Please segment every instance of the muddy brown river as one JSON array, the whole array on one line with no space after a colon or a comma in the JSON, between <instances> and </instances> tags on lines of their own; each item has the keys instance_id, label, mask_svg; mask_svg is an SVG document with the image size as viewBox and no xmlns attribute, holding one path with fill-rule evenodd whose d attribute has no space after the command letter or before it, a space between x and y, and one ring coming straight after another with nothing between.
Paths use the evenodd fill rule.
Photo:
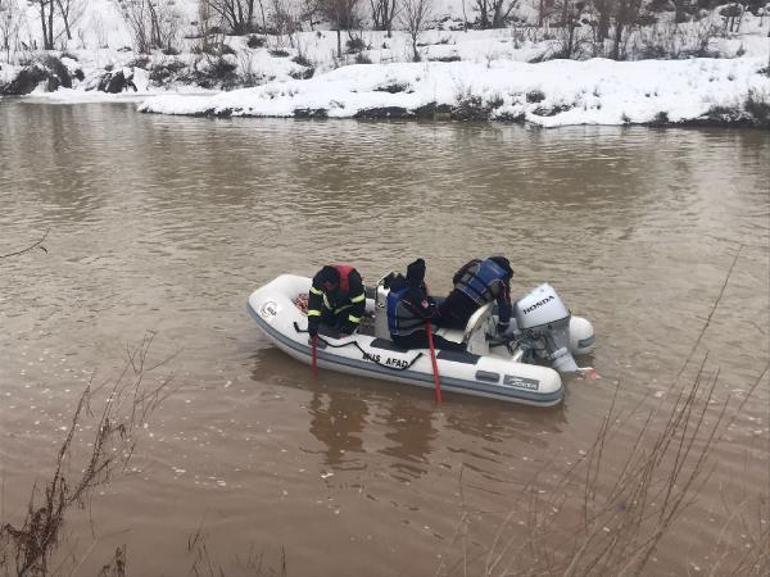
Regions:
<instances>
[{"instance_id":1,"label":"muddy brown river","mask_svg":"<svg viewBox=\"0 0 770 577\"><path fill-rule=\"evenodd\" d=\"M129 347L154 332L150 356L157 361L175 355L156 373L173 375L173 393L138 433L137 450L129 469L95 492L87 510L71 512L57 559L63 575L95 575L117 546L126 545L129 575L145 575L240 574L280 573L283 554L289 576L491 575L488 557L500 528L530 531L526 514L507 515L590 449L617 388L616 410L633 416L617 425L607 446L609 462L621 460L633 444L647 413L673 397L675 378L707 322L692 362L720 372L712 404L739 402L765 369L770 353L770 134L761 131L578 127L549 130L455 123L373 123L350 121L212 120L141 115L129 104L54 105L7 100L0 102L0 255L24 248L49 230L42 250L0 260L0 468L3 521L21 522L34 484L49 478L79 395L91 378L98 384L115 378ZM353 262L369 282L421 255L433 293L446 293L454 270L469 258L492 253L508 254L516 271L513 292L520 295L541 282L550 281L573 311L592 320L599 340L594 355L579 362L597 367L601 380L569 380L564 404L547 410L450 395L437 407L429 391L328 372L314 382L309 369L273 348L244 309L248 293L283 271L311 275L326 261ZM708 480L659 545L645 571L646 576L727 575L717 558L734 559L770 521L758 502L770 485L768 456L770 389L766 376L710 455ZM580 506L585 494L574 486L563 506ZM197 532L205 537L207 565L201 561Z\"/></svg>"}]
</instances>

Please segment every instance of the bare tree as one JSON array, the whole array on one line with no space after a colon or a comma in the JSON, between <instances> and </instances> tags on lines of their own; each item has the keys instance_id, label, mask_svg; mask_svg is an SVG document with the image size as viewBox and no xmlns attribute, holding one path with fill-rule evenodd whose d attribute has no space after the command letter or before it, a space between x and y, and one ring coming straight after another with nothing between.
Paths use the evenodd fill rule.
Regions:
<instances>
[{"instance_id":1,"label":"bare tree","mask_svg":"<svg viewBox=\"0 0 770 577\"><path fill-rule=\"evenodd\" d=\"M72 28L77 22L83 14L85 6L83 0L56 0L56 5L61 16L66 36L68 40L72 40Z\"/></svg>"},{"instance_id":2,"label":"bare tree","mask_svg":"<svg viewBox=\"0 0 770 577\"><path fill-rule=\"evenodd\" d=\"M678 23L684 22L687 18L688 14L691 14L695 7L695 3L691 0L673 0L673 2L675 13L675 22Z\"/></svg>"},{"instance_id":3,"label":"bare tree","mask_svg":"<svg viewBox=\"0 0 770 577\"><path fill-rule=\"evenodd\" d=\"M256 4L256 0L202 0L208 2L212 10L219 15L233 34L238 35L248 34L254 30L254 20ZM263 27L265 22L264 11L262 8Z\"/></svg>"},{"instance_id":4,"label":"bare tree","mask_svg":"<svg viewBox=\"0 0 770 577\"><path fill-rule=\"evenodd\" d=\"M604 41L609 37L609 33L614 4L614 0L592 0L592 6L596 16L596 20L594 24L594 39L597 44L603 47Z\"/></svg>"},{"instance_id":5,"label":"bare tree","mask_svg":"<svg viewBox=\"0 0 770 577\"><path fill-rule=\"evenodd\" d=\"M294 44L294 34L302 28L298 16L294 13L292 4L286 0L271 0L272 5L271 16L270 20L275 33L279 38L279 43L283 42L282 37L287 34L293 47Z\"/></svg>"},{"instance_id":6,"label":"bare tree","mask_svg":"<svg viewBox=\"0 0 770 577\"><path fill-rule=\"evenodd\" d=\"M745 10L744 6L736 2L733 3L729 4L720 9L719 13L722 17L724 22L724 28L725 32L739 32Z\"/></svg>"},{"instance_id":7,"label":"bare tree","mask_svg":"<svg viewBox=\"0 0 770 577\"><path fill-rule=\"evenodd\" d=\"M122 0L123 16L131 31L136 49L141 53L148 53L154 48L172 48L176 43L179 30L179 14L175 9L173 0Z\"/></svg>"},{"instance_id":8,"label":"bare tree","mask_svg":"<svg viewBox=\"0 0 770 577\"><path fill-rule=\"evenodd\" d=\"M621 52L621 48L624 38L624 33L637 22L642 4L642 0L615 0L614 5L614 20L613 43L610 57L615 60L618 60L625 56Z\"/></svg>"},{"instance_id":9,"label":"bare tree","mask_svg":"<svg viewBox=\"0 0 770 577\"><path fill-rule=\"evenodd\" d=\"M43 44L43 50L52 50L54 47L54 36L53 32L54 24L54 0L30 0L30 5L34 7L37 11L40 19Z\"/></svg>"},{"instance_id":10,"label":"bare tree","mask_svg":"<svg viewBox=\"0 0 770 577\"><path fill-rule=\"evenodd\" d=\"M374 29L386 31L389 38L392 34L392 26L397 10L397 5L396 0L369 0L371 8L373 21L374 25Z\"/></svg>"},{"instance_id":11,"label":"bare tree","mask_svg":"<svg viewBox=\"0 0 770 577\"><path fill-rule=\"evenodd\" d=\"M400 15L401 24L407 31L412 41L413 59L416 62L420 61L420 56L418 50L417 43L420 33L426 29L428 21L431 16L433 9L433 5L432 0L403 0Z\"/></svg>"},{"instance_id":12,"label":"bare tree","mask_svg":"<svg viewBox=\"0 0 770 577\"><path fill-rule=\"evenodd\" d=\"M209 2L206 0L200 0L198 3L198 8L197 29L200 42L199 49L206 54L209 50L209 42L211 31L213 24L213 14Z\"/></svg>"},{"instance_id":13,"label":"bare tree","mask_svg":"<svg viewBox=\"0 0 770 577\"><path fill-rule=\"evenodd\" d=\"M580 19L585 8L585 3L581 0L560 0L558 7L560 18L559 22L561 33L559 54L557 55L561 58L569 59L574 57L579 47L580 39L578 35L580 24Z\"/></svg>"},{"instance_id":14,"label":"bare tree","mask_svg":"<svg viewBox=\"0 0 770 577\"><path fill-rule=\"evenodd\" d=\"M0 0L0 48L6 52L6 60L10 61L10 56L11 50L16 51L18 42L18 37L21 24L21 14L15 0Z\"/></svg>"},{"instance_id":15,"label":"bare tree","mask_svg":"<svg viewBox=\"0 0 770 577\"><path fill-rule=\"evenodd\" d=\"M482 29L495 28L500 28L504 27L507 20L512 12L518 4L518 0L474 0L475 4L474 8L479 14L479 24Z\"/></svg>"},{"instance_id":16,"label":"bare tree","mask_svg":"<svg viewBox=\"0 0 770 577\"><path fill-rule=\"evenodd\" d=\"M319 9L322 14L330 23L332 27L337 33L337 47L338 57L342 57L341 31L345 31L349 32L360 25L359 4L359 0L319 0Z\"/></svg>"},{"instance_id":17,"label":"bare tree","mask_svg":"<svg viewBox=\"0 0 770 577\"><path fill-rule=\"evenodd\" d=\"M538 27L542 28L546 20L552 13L554 9L555 4L555 0L538 0ZM605 0L609 2L613 0Z\"/></svg>"},{"instance_id":18,"label":"bare tree","mask_svg":"<svg viewBox=\"0 0 770 577\"><path fill-rule=\"evenodd\" d=\"M320 23L317 21L320 11L320 4L319 0L300 0L299 4L300 8L300 15L299 17L301 22L307 20L311 31L315 29L315 24Z\"/></svg>"}]
</instances>

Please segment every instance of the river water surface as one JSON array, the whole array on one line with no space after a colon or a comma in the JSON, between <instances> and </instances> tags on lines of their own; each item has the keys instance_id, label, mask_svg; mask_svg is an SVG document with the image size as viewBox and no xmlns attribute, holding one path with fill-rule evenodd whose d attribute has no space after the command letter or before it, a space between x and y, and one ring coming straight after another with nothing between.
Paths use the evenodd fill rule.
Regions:
<instances>
[{"instance_id":1,"label":"river water surface","mask_svg":"<svg viewBox=\"0 0 770 577\"><path fill-rule=\"evenodd\" d=\"M279 570L282 547L289 575L434 575L438 571L462 574L465 552L474 574L480 574L497 529L538 475L564 468L591 445L618 385L618 407L641 415L670 396L672 384L714 307L734 259L741 251L693 359L720 371L715 402L741 398L769 362L770 134L758 131L580 127L546 130L454 123L369 123L350 121L212 120L141 115L130 105L56 105L0 101L0 255L22 248L48 230L46 249L0 260L0 458L3 519L19 522L34 484L47 477L80 393L92 376L98 383L115 376L129 347L153 330L152 358L174 357L158 371L174 374L174 392L142 431L132 469L95 494L89 515L77 512L68 526L66 551L78 559L77 575L95 575L117 545L126 544L131 575L187 575L195 559L187 540L202 527L211 560L230 574L247 573L248 558L264 554L264 567ZM574 312L592 319L599 342L590 362L603 377L596 381L570 381L564 405L548 411L450 395L437 407L428 391L326 372L314 383L307 368L273 349L244 310L248 293L283 271L312 275L324 262L353 262L369 282L419 256L427 260L429 285L435 293L447 292L453 271L470 257L506 253L515 267L514 293L551 281ZM739 549L751 543L731 514L751 496L768 492L768 383L765 379L712 456L710 481L654 557L648 575L708 574L720 542ZM620 456L633 442L638 427L620 426L612 449Z\"/></svg>"}]
</instances>

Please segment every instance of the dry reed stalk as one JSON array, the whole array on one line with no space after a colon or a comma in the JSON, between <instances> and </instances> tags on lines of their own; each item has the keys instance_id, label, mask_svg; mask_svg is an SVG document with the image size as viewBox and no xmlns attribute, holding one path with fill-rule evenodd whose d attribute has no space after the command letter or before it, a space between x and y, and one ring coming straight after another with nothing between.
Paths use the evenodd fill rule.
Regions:
<instances>
[{"instance_id":1,"label":"dry reed stalk","mask_svg":"<svg viewBox=\"0 0 770 577\"><path fill-rule=\"evenodd\" d=\"M44 252L48 252L43 243L46 239L49 233L49 228L44 233L41 238L26 247L25 248L8 253L0 255L0 260L12 257L21 255L31 251L38 247Z\"/></svg>"},{"instance_id":2,"label":"dry reed stalk","mask_svg":"<svg viewBox=\"0 0 770 577\"><path fill-rule=\"evenodd\" d=\"M622 424L626 427L650 399L643 399L623 415L617 410L618 386L595 440L589 450L563 473L555 484L547 482L538 472L538 486L551 489L546 498L531 490L535 483L529 483L523 492L529 498L511 510L499 527L486 556L484 575L514 577L586 577L610 575L617 577L638 577L647 567L652 556L673 525L694 502L711 474L712 466L709 459L726 432L767 375L768 367L763 370L737 407L730 397L718 404L714 398L720 370L707 373L708 351L704 356L692 381L680 385L680 377L693 358L724 295L742 250L740 245L709 314L672 386L674 392L651 409L643 419L631 448L621 448L626 455L619 468L613 471L605 460L606 448L617 445L610 436ZM766 494L759 499L764 512L746 532L752 536L752 545L731 568L721 567L731 575L770 576L770 528L768 524L768 498ZM563 508L577 489L583 494L578 522L571 522ZM527 517L526 532L509 530L512 519L521 512ZM552 547L551 543L559 543L558 551ZM742 526L749 526L741 515Z\"/></svg>"},{"instance_id":3,"label":"dry reed stalk","mask_svg":"<svg viewBox=\"0 0 770 577\"><path fill-rule=\"evenodd\" d=\"M125 470L133 456L137 441L135 431L144 424L170 392L171 377L161 378L151 384L145 384L147 375L170 359L148 367L147 358L155 334L149 333L138 346L128 351L128 358L117 379L95 387L92 379L80 397L65 438L59 449L53 474L44 484L41 496L36 483L31 492L26 515L19 526L6 522L0 526L0 570L9 575L20 577L44 577L50 574L49 561L58 548L67 513L75 506L85 508L94 489L109 482L115 473ZM82 466L72 466L78 461L76 451L86 444L76 440L76 434L82 431L80 424L84 419L95 416L91 407L98 399L97 394L103 392L104 397L90 449ZM121 572L125 566L125 558L121 562L116 554L114 569ZM73 477L67 474L64 469L81 471Z\"/></svg>"},{"instance_id":4,"label":"dry reed stalk","mask_svg":"<svg viewBox=\"0 0 770 577\"><path fill-rule=\"evenodd\" d=\"M682 388L665 409L654 407L641 423L637 438L621 464L613 471L602 455L615 446L610 434L622 423L627 426L628 420L610 411L603 421L596 439L586 455L567 470L555 484L541 479L540 487L550 488L546 497L530 491L528 501L510 512L501 525L488 552L484 575L563 577L590 577L595 576L636 577L642 574L655 550L671 531L673 525L694 502L711 472L709 458L726 431L767 375L767 367L758 377L743 400L737 404L728 399L721 403L712 402L720 371L707 372L705 358L693 382ZM755 543L738 565L748 575L760 575L769 568L770 554L766 553L768 533L766 520L763 529L752 533ZM571 520L563 505L575 494L576 487L584 494L577 521ZM523 509L527 521L525 534L514 530L505 538L511 519Z\"/></svg>"}]
</instances>

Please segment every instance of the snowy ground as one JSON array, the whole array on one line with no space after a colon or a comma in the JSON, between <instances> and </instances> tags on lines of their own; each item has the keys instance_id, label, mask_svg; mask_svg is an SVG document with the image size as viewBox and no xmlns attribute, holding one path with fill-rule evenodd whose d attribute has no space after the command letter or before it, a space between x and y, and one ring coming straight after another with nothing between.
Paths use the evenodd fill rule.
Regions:
<instances>
[{"instance_id":1,"label":"snowy ground","mask_svg":"<svg viewBox=\"0 0 770 577\"><path fill-rule=\"evenodd\" d=\"M112 2L93 0L104 7L83 16L88 32L69 42L58 56L74 76L78 71L83 80L73 80L73 87L49 92L42 81L30 97L71 103L101 100L140 100L140 110L168 114L267 116L389 117L432 116L437 112L453 118L525 121L543 126L575 124L674 123L703 120L758 123L751 117L770 108L770 78L758 71L768 66L770 16L763 19L746 14L739 34L714 34L707 51L722 57L617 62L582 54L582 60L549 60L560 46L559 30L519 25L504 29L480 31L428 30L419 37L421 63L412 63L412 46L407 34L396 30L390 38L384 32L362 31L353 34L363 42L363 50L337 55L337 35L332 31L301 32L290 36L264 36L264 47L248 48L248 37L226 37L227 54L215 56L196 53L196 38L179 39L179 55L137 55L130 47L131 39ZM637 30L628 40L627 49L631 58L642 58L654 39L684 52L699 44L705 26L722 22L715 11L711 19L680 26L674 38L664 17L658 25ZM106 73L120 71L130 78L137 90L110 95L95 89ZM35 55L25 53L0 64L0 92ZM231 71L218 77L216 67L224 62ZM447 0L444 12L451 15L453 3Z\"/></svg>"},{"instance_id":2,"label":"snowy ground","mask_svg":"<svg viewBox=\"0 0 770 577\"><path fill-rule=\"evenodd\" d=\"M676 123L696 120L721 109L742 109L750 93L755 100L770 102L770 77L757 72L765 63L757 58L730 59L696 59L681 61L654 61L618 62L602 59L583 61L556 60L538 64L498 61L487 64L469 62L366 65L351 65L304 81L274 82L258 87L203 97L168 95L151 98L139 106L141 111L171 114L180 114L289 117L301 114L319 114L331 117L368 117L405 116L419 112L422 107L485 110L491 119L521 120L547 127L575 124L609 124L667 122Z\"/></svg>"}]
</instances>

